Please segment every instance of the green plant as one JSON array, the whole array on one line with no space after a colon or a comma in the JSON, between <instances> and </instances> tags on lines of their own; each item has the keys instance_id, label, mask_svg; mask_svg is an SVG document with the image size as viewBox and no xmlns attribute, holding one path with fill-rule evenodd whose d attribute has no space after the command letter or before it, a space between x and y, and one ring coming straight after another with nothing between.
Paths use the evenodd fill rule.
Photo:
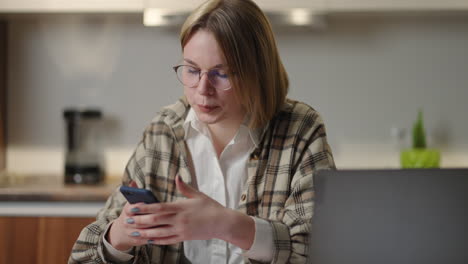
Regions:
<instances>
[{"instance_id":1,"label":"green plant","mask_svg":"<svg viewBox=\"0 0 468 264\"><path fill-rule=\"evenodd\" d=\"M435 149L427 149L426 141L426 137L423 120L423 115L422 110L419 110L418 117L416 121L413 126L413 137L412 148L402 151L400 155L400 160L402 168L438 168L440 163L440 152Z\"/></svg>"},{"instance_id":2,"label":"green plant","mask_svg":"<svg viewBox=\"0 0 468 264\"><path fill-rule=\"evenodd\" d=\"M424 126L423 121L423 117L422 110L419 110L418 117L417 121L414 123L413 128L413 148L418 149L425 149L426 147L426 138Z\"/></svg>"}]
</instances>

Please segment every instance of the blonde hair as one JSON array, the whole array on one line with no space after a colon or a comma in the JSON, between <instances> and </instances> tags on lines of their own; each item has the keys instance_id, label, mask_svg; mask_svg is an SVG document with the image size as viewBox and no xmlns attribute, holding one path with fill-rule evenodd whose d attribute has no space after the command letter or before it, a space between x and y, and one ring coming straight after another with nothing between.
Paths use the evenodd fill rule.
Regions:
<instances>
[{"instance_id":1,"label":"blonde hair","mask_svg":"<svg viewBox=\"0 0 468 264\"><path fill-rule=\"evenodd\" d=\"M183 25L180 34L181 47L183 49L194 33L200 29L208 30L213 33L226 59L226 63L232 72L230 81L236 97L247 112L251 114L249 127L254 128L262 127L267 124L280 109L286 100L289 84L288 77L280 58L270 23L259 7L252 0L208 0L191 13Z\"/></svg>"}]
</instances>

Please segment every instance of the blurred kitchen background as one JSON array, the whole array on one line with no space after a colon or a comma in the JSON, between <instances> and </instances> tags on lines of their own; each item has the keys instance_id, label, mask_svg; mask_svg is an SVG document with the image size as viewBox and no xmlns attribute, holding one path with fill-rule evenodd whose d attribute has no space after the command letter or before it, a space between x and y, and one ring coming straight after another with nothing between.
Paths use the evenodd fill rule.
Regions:
<instances>
[{"instance_id":1,"label":"blurred kitchen background","mask_svg":"<svg viewBox=\"0 0 468 264\"><path fill-rule=\"evenodd\" d=\"M281 55L291 79L290 96L309 103L323 115L338 168L399 168L399 150L409 146L412 125L419 109L423 109L429 147L441 149L443 167L468 166L468 122L466 122L468 90L468 5L456 8L440 1L440 9L424 7L424 1L420 1L420 6L404 8L406 4L368 7L359 13L359 5L348 10L337 5L329 10L321 8L318 16L310 16L305 26L297 26L284 19L272 19ZM178 37L178 24L154 27L143 26L141 12L108 12L102 14L92 11L76 14L70 10L48 14L37 6L31 14L6 14L2 17L7 54L3 62L6 69L6 123L6 167L10 172L25 173L49 173L58 174L63 172L65 133L62 111L67 107L99 107L104 114L105 138L103 144L106 171L112 175L119 176L145 128L160 107L173 103L182 95L182 89L171 67L181 59L181 52Z\"/></svg>"},{"instance_id":2,"label":"blurred kitchen background","mask_svg":"<svg viewBox=\"0 0 468 264\"><path fill-rule=\"evenodd\" d=\"M380 0L317 0L275 1L257 0L258 4L270 15L282 58L290 77L290 97L310 104L322 114L338 168L400 168L399 155L401 150L410 147L411 130L419 109L423 110L428 146L441 150L441 167L468 167L468 2L464 0ZM171 68L181 60L181 50L178 37L180 22L197 1L126 0L74 1L0 0L0 172L0 178L25 177L53 177L60 180L64 172L66 133L63 112L67 107L101 109L103 135L100 145L106 177L118 180L145 127L160 108L176 101L182 94L182 88ZM58 187L48 193L38 192L36 188L16 189L11 186L0 190L0 211L9 216L86 216L82 223L76 225L62 259L66 258L71 244L84 223L90 222L110 191L82 190ZM68 230L70 221L41 219L42 227L50 225ZM7 217L0 220L0 229L5 231L20 220ZM97 201L86 205L89 210L74 209L74 202ZM52 211L27 204L39 198L45 208L60 208ZM14 263L6 254L0 263ZM12 204L12 200L25 201L25 204ZM21 239L17 239L19 248L24 249ZM34 263L17 259L16 263ZM18 230L25 226L18 224Z\"/></svg>"}]
</instances>

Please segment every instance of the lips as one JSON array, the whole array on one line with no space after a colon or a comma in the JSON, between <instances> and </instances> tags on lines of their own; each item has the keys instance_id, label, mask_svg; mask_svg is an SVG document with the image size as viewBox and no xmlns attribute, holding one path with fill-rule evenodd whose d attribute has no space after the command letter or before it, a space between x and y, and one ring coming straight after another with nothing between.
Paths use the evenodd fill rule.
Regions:
<instances>
[{"instance_id":1,"label":"lips","mask_svg":"<svg viewBox=\"0 0 468 264\"><path fill-rule=\"evenodd\" d=\"M213 111L219 107L217 106L208 106L198 105L198 107L200 110L201 111L205 113L209 113Z\"/></svg>"}]
</instances>

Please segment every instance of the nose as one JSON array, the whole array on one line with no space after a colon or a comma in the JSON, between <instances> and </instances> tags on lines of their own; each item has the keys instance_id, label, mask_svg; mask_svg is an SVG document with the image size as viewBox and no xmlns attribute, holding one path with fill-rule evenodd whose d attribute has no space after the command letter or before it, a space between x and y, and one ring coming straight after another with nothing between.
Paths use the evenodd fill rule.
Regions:
<instances>
[{"instance_id":1,"label":"nose","mask_svg":"<svg viewBox=\"0 0 468 264\"><path fill-rule=\"evenodd\" d=\"M199 85L198 83L197 89L199 94L204 95L213 95L214 91L215 88L212 86L209 80L208 75L207 73L203 73L200 78Z\"/></svg>"}]
</instances>

